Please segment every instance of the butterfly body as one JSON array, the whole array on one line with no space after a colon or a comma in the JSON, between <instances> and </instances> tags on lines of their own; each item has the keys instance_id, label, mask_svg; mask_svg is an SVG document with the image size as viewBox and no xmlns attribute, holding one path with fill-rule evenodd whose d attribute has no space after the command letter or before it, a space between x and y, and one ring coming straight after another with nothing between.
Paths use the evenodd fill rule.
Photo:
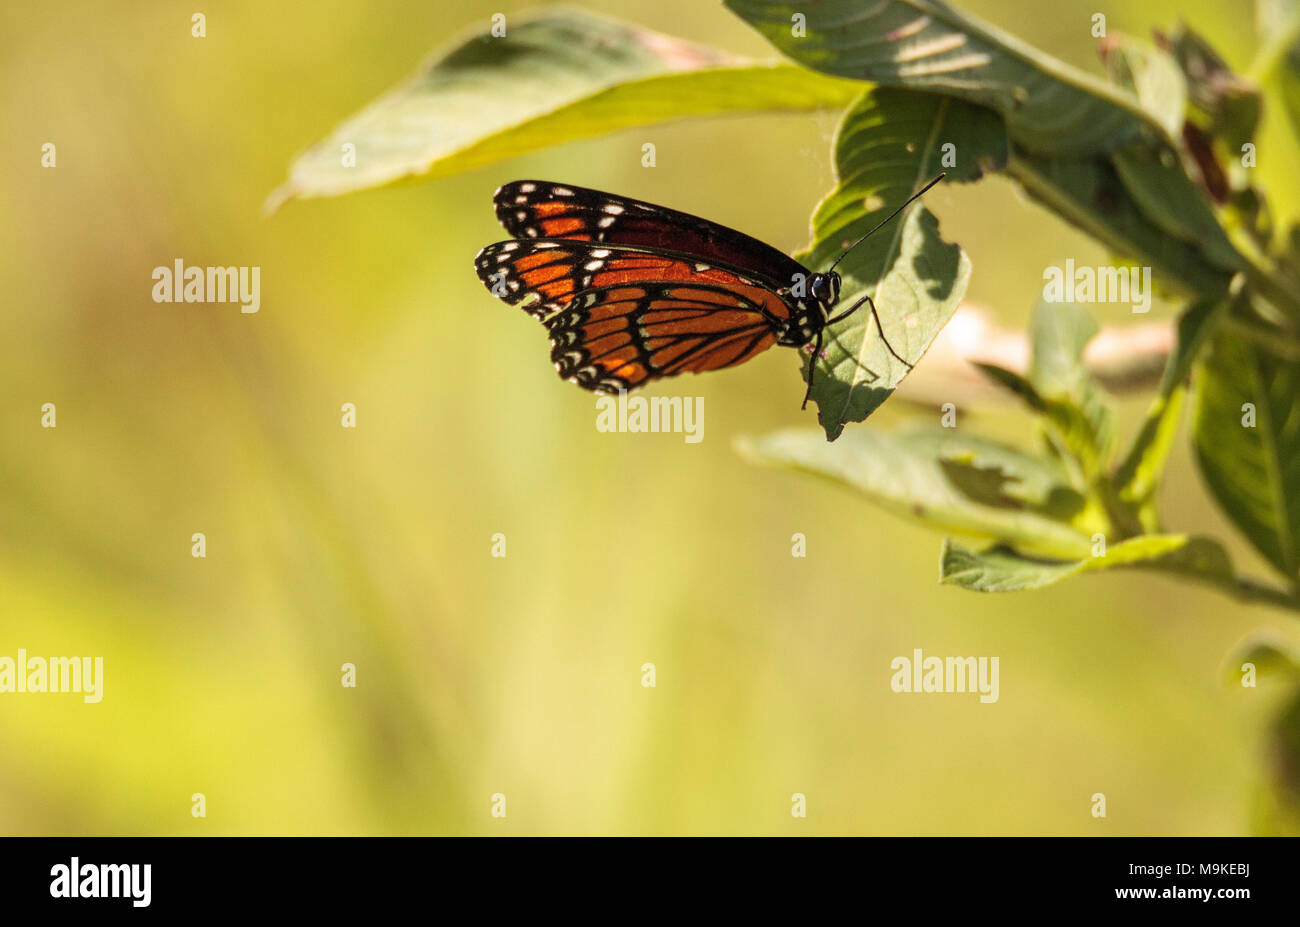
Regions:
<instances>
[{"instance_id":1,"label":"butterfly body","mask_svg":"<svg viewBox=\"0 0 1300 927\"><path fill-rule=\"evenodd\" d=\"M630 390L658 378L735 366L775 345L819 350L825 327L849 314L831 317L840 295L841 278L833 269L816 274L777 249L733 229L665 207L581 187L522 179L502 186L494 196L496 216L512 238L484 247L475 258L476 272L493 294L542 320L552 340L551 357L560 376L597 393Z\"/></svg>"}]
</instances>

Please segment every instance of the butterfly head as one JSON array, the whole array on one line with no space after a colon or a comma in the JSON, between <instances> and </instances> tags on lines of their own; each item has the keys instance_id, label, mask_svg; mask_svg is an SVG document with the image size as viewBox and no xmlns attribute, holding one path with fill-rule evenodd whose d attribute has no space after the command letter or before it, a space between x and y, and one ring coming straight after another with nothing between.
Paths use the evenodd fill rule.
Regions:
<instances>
[{"instance_id":1,"label":"butterfly head","mask_svg":"<svg viewBox=\"0 0 1300 927\"><path fill-rule=\"evenodd\" d=\"M839 275L833 270L826 273L814 274L810 281L810 293L817 302L826 316L838 301L841 281Z\"/></svg>"}]
</instances>

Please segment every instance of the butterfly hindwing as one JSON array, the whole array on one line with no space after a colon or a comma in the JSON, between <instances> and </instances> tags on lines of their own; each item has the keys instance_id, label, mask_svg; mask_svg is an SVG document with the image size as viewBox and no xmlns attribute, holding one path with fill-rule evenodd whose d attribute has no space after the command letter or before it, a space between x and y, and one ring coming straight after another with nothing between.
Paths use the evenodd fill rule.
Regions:
<instances>
[{"instance_id":1,"label":"butterfly hindwing","mask_svg":"<svg viewBox=\"0 0 1300 927\"><path fill-rule=\"evenodd\" d=\"M497 191L493 200L499 221L512 236L522 239L559 238L683 253L711 263L733 266L777 288L792 286L797 275L807 279L809 271L782 252L739 231L684 213L641 201L585 188L541 181L523 180L506 184Z\"/></svg>"},{"instance_id":2,"label":"butterfly hindwing","mask_svg":"<svg viewBox=\"0 0 1300 927\"><path fill-rule=\"evenodd\" d=\"M658 282L612 284L589 290L546 322L552 341L552 358L561 377L592 391L606 392L634 389L648 381L689 371L698 373L740 364L777 343L777 335L762 305L727 287L694 281Z\"/></svg>"}]
</instances>

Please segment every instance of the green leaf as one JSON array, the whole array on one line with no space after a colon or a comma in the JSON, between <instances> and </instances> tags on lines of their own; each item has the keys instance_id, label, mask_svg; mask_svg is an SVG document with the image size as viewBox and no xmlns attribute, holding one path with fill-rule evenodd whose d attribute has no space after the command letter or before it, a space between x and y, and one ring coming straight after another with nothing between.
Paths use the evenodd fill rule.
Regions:
<instances>
[{"instance_id":1,"label":"green leaf","mask_svg":"<svg viewBox=\"0 0 1300 927\"><path fill-rule=\"evenodd\" d=\"M1049 419L1057 425L1064 444L1082 464L1085 475L1094 476L1108 456L1113 432L1111 415L1083 362L1084 349L1098 331L1097 323L1086 309L1075 303L1039 303L1032 316L1030 331L1032 351L1030 379L1037 391L1049 404Z\"/></svg>"},{"instance_id":2,"label":"green leaf","mask_svg":"<svg viewBox=\"0 0 1300 927\"><path fill-rule=\"evenodd\" d=\"M1040 393L1050 397L1075 397L1093 393L1095 388L1082 360L1087 345L1097 334L1098 326L1091 313L1079 304L1067 302L1053 303L1041 302L1035 307L1030 324L1031 361L1029 377Z\"/></svg>"},{"instance_id":3,"label":"green leaf","mask_svg":"<svg viewBox=\"0 0 1300 927\"><path fill-rule=\"evenodd\" d=\"M1218 327L1198 370L1194 431L1197 458L1209 488L1230 519L1269 562L1293 583L1300 574L1300 364L1279 358L1225 325Z\"/></svg>"},{"instance_id":4,"label":"green leaf","mask_svg":"<svg viewBox=\"0 0 1300 927\"><path fill-rule=\"evenodd\" d=\"M1003 117L1015 142L1030 152L1077 155L1116 149L1137 141L1160 127L1133 99L1105 83L1035 49L1011 35L937 0L825 0L815 3L768 0L725 0L725 5L747 21L781 51L805 66L835 75L942 94L993 109ZM806 15L807 36L792 35L792 16Z\"/></svg>"},{"instance_id":5,"label":"green leaf","mask_svg":"<svg viewBox=\"0 0 1300 927\"><path fill-rule=\"evenodd\" d=\"M1176 138L1181 132L1187 103L1188 87L1178 64L1170 54L1148 43L1128 35L1113 33L1103 42L1101 50L1112 80L1135 95L1138 101L1154 120L1160 124L1170 136Z\"/></svg>"},{"instance_id":6,"label":"green leaf","mask_svg":"<svg viewBox=\"0 0 1300 927\"><path fill-rule=\"evenodd\" d=\"M1262 115L1262 103L1260 91L1254 84L1235 73L1205 38L1182 22L1172 30L1168 40L1169 50L1185 77L1191 106L1189 114L1205 133L1223 144L1225 152L1234 155L1232 161L1239 164L1240 145L1253 140Z\"/></svg>"},{"instance_id":7,"label":"green leaf","mask_svg":"<svg viewBox=\"0 0 1300 927\"><path fill-rule=\"evenodd\" d=\"M479 29L429 60L406 82L375 100L293 161L288 181L270 196L268 209L294 197L328 196L386 185L403 179L448 175L549 146L625 128L693 116L753 110L798 110L845 107L861 93L861 85L786 65L756 63L703 46L579 10L559 8L510 23L506 37L494 37ZM343 166L342 145L355 145L355 167Z\"/></svg>"},{"instance_id":8,"label":"green leaf","mask_svg":"<svg viewBox=\"0 0 1300 927\"><path fill-rule=\"evenodd\" d=\"M1250 235L1255 248L1265 248L1271 235L1269 212L1263 196L1252 185L1252 170L1241 165L1243 144L1252 141L1261 116L1261 96L1257 88L1234 73L1203 37L1180 22L1168 36L1160 36L1160 49L1123 35L1106 38L1102 49L1114 80L1130 88L1175 141L1182 157L1179 165L1167 146L1136 146L1114 154L1115 165L1147 212L1173 234L1207 247L1218 265L1234 270L1240 262L1203 198L1187 196L1186 176L1195 177L1212 202L1222 207L1222 225L1229 231L1241 228ZM1155 160L1163 171L1153 171L1149 186L1136 174Z\"/></svg>"},{"instance_id":9,"label":"green leaf","mask_svg":"<svg viewBox=\"0 0 1300 927\"><path fill-rule=\"evenodd\" d=\"M1005 545L999 545L982 552L968 550L947 540L941 555L941 582L981 592L1005 592L1040 588L1084 572L1127 567L1155 568L1180 572L1212 571L1215 575L1231 575L1231 568L1222 549L1213 541L1181 535L1147 535L1108 546L1105 555L1070 561L1046 560L1026 555Z\"/></svg>"},{"instance_id":10,"label":"green leaf","mask_svg":"<svg viewBox=\"0 0 1300 927\"><path fill-rule=\"evenodd\" d=\"M1166 234L1194 248L1215 267L1224 270L1239 270L1243 262L1219 222L1210 203L1200 189L1190 181L1178 156L1168 146L1136 145L1112 153L1111 160L1121 181L1145 217Z\"/></svg>"},{"instance_id":11,"label":"green leaf","mask_svg":"<svg viewBox=\"0 0 1300 927\"><path fill-rule=\"evenodd\" d=\"M959 304L969 278L970 262L959 247L941 240L936 219L920 202L850 252L836 268L844 279L839 307L847 308L867 294L876 306L880 328L867 305L827 330L827 341L815 375L812 396L828 440L837 439L848 421L862 421L885 401L910 369L894 353L915 365ZM835 146L838 185L819 205L813 218L813 244L800 258L813 269L827 269L845 249L945 167L943 144L951 142L948 181L972 180L1005 163L1006 140L1000 120L991 111L936 96L886 89L869 90L846 114L838 130Z\"/></svg>"},{"instance_id":12,"label":"green leaf","mask_svg":"<svg viewBox=\"0 0 1300 927\"><path fill-rule=\"evenodd\" d=\"M1029 410L1042 417L1050 427L1048 437L1054 459L1062 459L1062 451L1069 451L1071 460L1080 465L1079 478L1083 478L1083 456L1095 464L1095 455L1089 449L1092 442L1090 425L1081 411L1067 401L1049 398L1041 393L1031 380L1011 370L983 362L971 362L973 367L993 382L1003 387L1021 399Z\"/></svg>"},{"instance_id":13,"label":"green leaf","mask_svg":"<svg viewBox=\"0 0 1300 927\"><path fill-rule=\"evenodd\" d=\"M1231 279L1231 272L1208 263L1198 246L1167 232L1146 215L1110 160L1103 158L1079 159L1035 157L1014 152L1008 169L1029 195L1118 254L1124 255L1137 263L1150 266L1167 280L1193 296L1226 291Z\"/></svg>"},{"instance_id":14,"label":"green leaf","mask_svg":"<svg viewBox=\"0 0 1300 927\"><path fill-rule=\"evenodd\" d=\"M1121 254L1154 266L1192 293L1223 290L1238 262L1199 187L1180 170L1174 142L1165 128L1129 95L1036 50L1016 38L938 0L828 0L814 4L768 0L724 0L789 57L823 72L944 95L989 107L1004 118L1013 147L1009 170L1035 197ZM807 36L791 35L794 14L806 15ZM1122 154L1122 167L1111 159Z\"/></svg>"},{"instance_id":15,"label":"green leaf","mask_svg":"<svg viewBox=\"0 0 1300 927\"><path fill-rule=\"evenodd\" d=\"M1258 62L1252 73L1259 81L1270 83L1276 87L1293 129L1300 134L1300 4L1293 0L1261 0L1257 5L1257 16L1262 28L1261 40L1265 43Z\"/></svg>"},{"instance_id":16,"label":"green leaf","mask_svg":"<svg viewBox=\"0 0 1300 927\"><path fill-rule=\"evenodd\" d=\"M1223 670L1224 682L1230 685L1240 685L1242 677L1242 665L1248 662L1255 665L1257 679L1273 677L1285 681L1292 680L1300 682L1300 649L1269 631L1253 633L1236 645L1225 660Z\"/></svg>"},{"instance_id":17,"label":"green leaf","mask_svg":"<svg viewBox=\"0 0 1300 927\"><path fill-rule=\"evenodd\" d=\"M1078 482L1085 485L1095 478L1103 462L1111 433L1109 411L1098 400L1086 409L1067 395L1047 396L1029 379L1007 369L983 362L972 362L973 366L992 381L1018 396L1030 410L1041 416L1050 428L1049 436L1055 444L1053 449L1058 456L1064 450L1077 465Z\"/></svg>"},{"instance_id":18,"label":"green leaf","mask_svg":"<svg viewBox=\"0 0 1300 927\"><path fill-rule=\"evenodd\" d=\"M1193 364L1219 316L1228 304L1225 299L1211 298L1194 302L1178 319L1174 347L1168 359L1159 389L1148 410L1142 426L1127 454L1115 471L1113 483L1117 497L1134 511L1148 531L1157 530L1157 519L1154 506L1156 493L1177 429L1186 389L1186 383Z\"/></svg>"},{"instance_id":19,"label":"green leaf","mask_svg":"<svg viewBox=\"0 0 1300 927\"><path fill-rule=\"evenodd\" d=\"M1204 37L1180 22L1164 40L1186 80L1190 103L1182 133L1183 149L1206 190L1220 207L1223 224L1230 234L1240 230L1248 234L1255 249L1266 250L1272 237L1272 222L1269 207L1263 195L1253 184L1254 170L1242 164L1243 147L1254 140L1262 112L1262 95L1255 85L1235 73Z\"/></svg>"},{"instance_id":20,"label":"green leaf","mask_svg":"<svg viewBox=\"0 0 1300 927\"><path fill-rule=\"evenodd\" d=\"M958 435L947 429L924 429L885 433L859 428L830 445L813 429L796 429L738 442L738 450L750 460L818 475L857 491L889 511L939 529L992 540L1006 540L1047 555L1070 558L1087 556L1092 548L1089 535L1067 521L1081 510L1082 500L1067 484L1064 472L1053 463L980 437ZM990 492L986 474L995 469L998 491ZM986 471L983 485L970 469Z\"/></svg>"},{"instance_id":21,"label":"green leaf","mask_svg":"<svg viewBox=\"0 0 1300 927\"><path fill-rule=\"evenodd\" d=\"M1259 833L1292 836L1300 834L1300 687L1296 687L1282 710L1270 726L1268 755L1271 775L1271 786L1274 805L1268 819L1257 823Z\"/></svg>"}]
</instances>

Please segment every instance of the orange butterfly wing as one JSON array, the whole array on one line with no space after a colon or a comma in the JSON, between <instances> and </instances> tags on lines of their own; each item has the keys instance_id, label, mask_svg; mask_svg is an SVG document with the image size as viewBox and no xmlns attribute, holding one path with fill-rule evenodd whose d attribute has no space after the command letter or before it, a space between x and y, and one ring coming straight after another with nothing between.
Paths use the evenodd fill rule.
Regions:
<instances>
[{"instance_id":1,"label":"orange butterfly wing","mask_svg":"<svg viewBox=\"0 0 1300 927\"><path fill-rule=\"evenodd\" d=\"M781 251L734 229L661 206L582 187L531 180L509 182L497 190L494 199L495 214L508 233L519 239L561 238L681 253L741 270L774 288L789 287L797 275L807 279L811 272Z\"/></svg>"},{"instance_id":2,"label":"orange butterfly wing","mask_svg":"<svg viewBox=\"0 0 1300 927\"><path fill-rule=\"evenodd\" d=\"M654 282L608 285L589 291L546 323L552 339L552 358L561 377L593 391L608 392L633 389L650 380L690 372L697 373L741 364L777 343L777 336L763 308L730 288L695 282L675 283Z\"/></svg>"}]
</instances>

